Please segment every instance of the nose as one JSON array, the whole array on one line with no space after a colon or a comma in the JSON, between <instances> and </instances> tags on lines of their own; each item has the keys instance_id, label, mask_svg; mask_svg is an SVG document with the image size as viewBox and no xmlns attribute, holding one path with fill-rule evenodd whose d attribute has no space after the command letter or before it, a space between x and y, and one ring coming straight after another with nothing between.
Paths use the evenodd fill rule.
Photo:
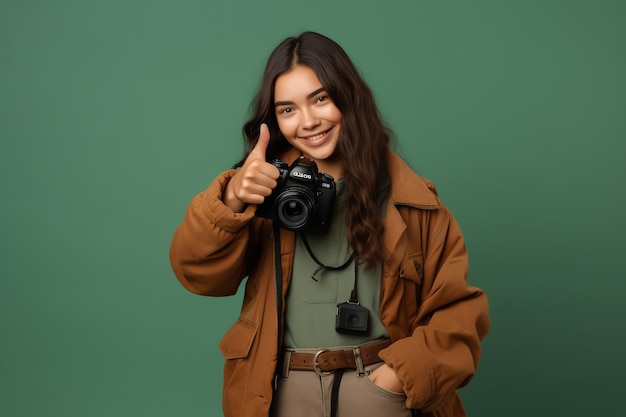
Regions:
<instances>
[{"instance_id":1,"label":"nose","mask_svg":"<svg viewBox=\"0 0 626 417\"><path fill-rule=\"evenodd\" d=\"M301 122L303 128L308 129L312 129L320 124L320 120L316 112L312 109L305 109L301 112L302 116Z\"/></svg>"}]
</instances>

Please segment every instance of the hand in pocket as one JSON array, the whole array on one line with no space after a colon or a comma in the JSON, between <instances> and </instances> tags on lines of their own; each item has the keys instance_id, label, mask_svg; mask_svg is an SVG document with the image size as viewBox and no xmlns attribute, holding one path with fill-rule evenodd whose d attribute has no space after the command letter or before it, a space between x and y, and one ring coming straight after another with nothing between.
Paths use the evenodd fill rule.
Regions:
<instances>
[{"instance_id":1,"label":"hand in pocket","mask_svg":"<svg viewBox=\"0 0 626 417\"><path fill-rule=\"evenodd\" d=\"M385 364L383 364L372 372L368 377L373 383L386 390L397 393L403 393L402 385L395 372L390 367Z\"/></svg>"}]
</instances>

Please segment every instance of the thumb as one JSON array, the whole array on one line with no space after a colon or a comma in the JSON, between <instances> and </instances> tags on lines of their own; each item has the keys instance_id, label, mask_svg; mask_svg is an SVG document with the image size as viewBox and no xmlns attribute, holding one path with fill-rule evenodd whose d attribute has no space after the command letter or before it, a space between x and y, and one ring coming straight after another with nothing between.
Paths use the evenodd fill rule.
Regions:
<instances>
[{"instance_id":1,"label":"thumb","mask_svg":"<svg viewBox=\"0 0 626 417\"><path fill-rule=\"evenodd\" d=\"M266 159L266 152L268 145L270 141L270 134L267 125L263 123L260 128L259 138L255 146L250 153L255 159L259 159L265 161Z\"/></svg>"}]
</instances>

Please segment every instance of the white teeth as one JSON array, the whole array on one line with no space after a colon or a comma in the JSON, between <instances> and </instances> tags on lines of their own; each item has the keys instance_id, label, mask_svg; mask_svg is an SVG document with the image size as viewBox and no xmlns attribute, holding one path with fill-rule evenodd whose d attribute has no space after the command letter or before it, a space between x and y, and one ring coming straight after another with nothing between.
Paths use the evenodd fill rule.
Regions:
<instances>
[{"instance_id":1,"label":"white teeth","mask_svg":"<svg viewBox=\"0 0 626 417\"><path fill-rule=\"evenodd\" d=\"M306 140L313 141L319 140L320 139L324 136L325 136L327 132L323 132L315 136L306 138Z\"/></svg>"}]
</instances>

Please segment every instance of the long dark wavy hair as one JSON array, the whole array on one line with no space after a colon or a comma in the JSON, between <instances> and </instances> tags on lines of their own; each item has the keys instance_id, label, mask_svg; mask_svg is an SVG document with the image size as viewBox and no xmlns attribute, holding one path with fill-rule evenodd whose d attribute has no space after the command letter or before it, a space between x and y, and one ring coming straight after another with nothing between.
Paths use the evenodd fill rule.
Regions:
<instances>
[{"instance_id":1,"label":"long dark wavy hair","mask_svg":"<svg viewBox=\"0 0 626 417\"><path fill-rule=\"evenodd\" d=\"M345 195L348 206L348 242L355 253L370 269L383 259L382 223L379 217L379 208L389 193L390 185L387 163L388 146L393 135L382 121L372 93L343 49L333 40L314 32L304 32L298 36L288 38L278 45L269 57L259 90L251 105L253 115L242 127L248 150L243 159L234 166L239 168L257 142L261 123L267 123L271 138L267 153L270 158L278 157L292 147L279 129L274 106L274 90L276 79L299 64L313 69L326 91L342 114L342 126L336 151L344 166Z\"/></svg>"}]
</instances>

